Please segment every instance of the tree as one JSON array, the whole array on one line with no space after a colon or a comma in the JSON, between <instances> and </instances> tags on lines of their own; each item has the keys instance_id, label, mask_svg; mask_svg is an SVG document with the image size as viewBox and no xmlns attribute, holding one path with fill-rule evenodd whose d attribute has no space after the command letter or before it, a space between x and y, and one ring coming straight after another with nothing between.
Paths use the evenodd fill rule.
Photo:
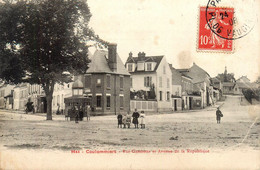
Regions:
<instances>
[{"instance_id":1,"label":"tree","mask_svg":"<svg viewBox=\"0 0 260 170\"><path fill-rule=\"evenodd\" d=\"M156 99L155 87L153 83L150 87L150 90L148 94L149 94L148 97L150 99Z\"/></svg>"},{"instance_id":2,"label":"tree","mask_svg":"<svg viewBox=\"0 0 260 170\"><path fill-rule=\"evenodd\" d=\"M13 0L6 0L0 4L0 49L0 78L7 81L16 83L25 82L32 84L40 84L45 92L47 101L47 120L52 120L52 97L55 84L71 81L71 74L64 73L74 73L72 74L82 73L86 71L89 60L87 57L88 51L88 47L86 43L94 40L100 45L106 45L106 42L100 39L95 34L93 30L88 27L88 25L91 15L89 8L85 0L32 0L28 1L24 0L17 1Z\"/></svg>"}]
</instances>

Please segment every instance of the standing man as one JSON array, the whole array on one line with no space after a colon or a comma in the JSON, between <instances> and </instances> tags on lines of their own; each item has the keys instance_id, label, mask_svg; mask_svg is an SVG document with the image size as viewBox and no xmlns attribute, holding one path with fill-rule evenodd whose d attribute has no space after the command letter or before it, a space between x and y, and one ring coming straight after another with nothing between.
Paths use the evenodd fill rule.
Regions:
<instances>
[{"instance_id":1,"label":"standing man","mask_svg":"<svg viewBox=\"0 0 260 170\"><path fill-rule=\"evenodd\" d=\"M218 106L216 113L217 124L220 124L221 117L223 117L223 115L221 111L220 111Z\"/></svg>"},{"instance_id":2,"label":"standing man","mask_svg":"<svg viewBox=\"0 0 260 170\"><path fill-rule=\"evenodd\" d=\"M138 128L138 119L140 115L137 111L137 109L135 109L135 111L132 116L133 118L133 123L135 126L135 128Z\"/></svg>"}]
</instances>

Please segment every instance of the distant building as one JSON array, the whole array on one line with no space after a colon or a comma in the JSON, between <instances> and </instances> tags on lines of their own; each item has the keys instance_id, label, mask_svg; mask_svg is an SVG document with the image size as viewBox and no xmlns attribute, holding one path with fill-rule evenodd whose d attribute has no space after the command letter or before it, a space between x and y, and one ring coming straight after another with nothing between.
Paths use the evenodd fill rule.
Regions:
<instances>
[{"instance_id":1,"label":"distant building","mask_svg":"<svg viewBox=\"0 0 260 170\"><path fill-rule=\"evenodd\" d=\"M131 52L130 53L125 65L128 71L131 75L132 82L131 91L141 91L139 90L145 91L148 95L150 92L151 86L154 86L154 89L156 97L155 99L157 102L157 111L172 111L171 95L172 91L172 73L169 65L166 60L165 56L148 56L143 52L139 52L137 57L133 57ZM136 109L142 109L143 106L139 105Z\"/></svg>"},{"instance_id":2,"label":"distant building","mask_svg":"<svg viewBox=\"0 0 260 170\"><path fill-rule=\"evenodd\" d=\"M84 76L78 76L82 81L84 85L84 95L90 97L92 102L93 114L97 114L96 115L125 113L130 111L130 74L129 74L117 53L117 44L109 44L108 51L102 50L98 50L93 54L92 60L86 73Z\"/></svg>"},{"instance_id":3,"label":"distant building","mask_svg":"<svg viewBox=\"0 0 260 170\"><path fill-rule=\"evenodd\" d=\"M19 84L14 87L14 91L13 96L14 104L13 109L18 110L25 110L25 106L28 101L28 84L26 83L22 83L20 84Z\"/></svg>"},{"instance_id":4,"label":"distant building","mask_svg":"<svg viewBox=\"0 0 260 170\"><path fill-rule=\"evenodd\" d=\"M196 85L196 88L198 88L201 94L201 107L203 108L212 104L213 104L213 92L210 87L211 85L210 79L210 75L204 70L194 63L193 63L192 67L188 69L179 69L180 72L189 77L192 78L192 82ZM189 99L190 106L192 106L192 99ZM198 102L199 101L195 102L198 103Z\"/></svg>"},{"instance_id":5,"label":"distant building","mask_svg":"<svg viewBox=\"0 0 260 170\"><path fill-rule=\"evenodd\" d=\"M71 97L72 95L72 86L73 82L69 83L65 83L61 84L56 83L54 87L53 95L52 106L52 112L55 113L59 110L61 113L62 114L65 109L65 107L64 98ZM76 81L76 77L75 80L73 81Z\"/></svg>"},{"instance_id":6,"label":"distant building","mask_svg":"<svg viewBox=\"0 0 260 170\"><path fill-rule=\"evenodd\" d=\"M14 85L6 84L3 83L0 87L0 109L12 109L13 107L13 91Z\"/></svg>"},{"instance_id":7,"label":"distant building","mask_svg":"<svg viewBox=\"0 0 260 170\"><path fill-rule=\"evenodd\" d=\"M182 110L182 91L183 93L182 88L183 84L182 81L182 74L179 72L170 64L170 66L172 73L172 107L174 111Z\"/></svg>"}]
</instances>

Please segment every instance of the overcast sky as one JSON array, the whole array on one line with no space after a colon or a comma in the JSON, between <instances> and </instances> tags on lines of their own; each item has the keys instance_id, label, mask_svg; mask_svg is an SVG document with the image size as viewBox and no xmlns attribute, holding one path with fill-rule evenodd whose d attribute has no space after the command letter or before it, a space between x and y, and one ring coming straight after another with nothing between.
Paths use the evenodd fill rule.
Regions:
<instances>
[{"instance_id":1,"label":"overcast sky","mask_svg":"<svg viewBox=\"0 0 260 170\"><path fill-rule=\"evenodd\" d=\"M226 65L229 72L233 72L236 78L246 74L253 82L259 74L260 76L260 38L259 29L260 31L259 17L260 1L256 0L255 5L255 25L252 31L244 37L234 41L235 50L233 54L219 53L205 53L197 52L197 43L199 16L199 6L207 6L207 0L199 0L195 1L187 0L88 0L92 16L90 25L101 38L107 41L118 44L118 53L124 64L130 51L136 56L139 51L144 52L148 55L165 55L168 62L176 68L188 68L194 62L208 72L213 77L219 73L223 73ZM237 1L243 3L243 0L232 0ZM243 16L244 11L241 11L241 15Z\"/></svg>"}]
</instances>

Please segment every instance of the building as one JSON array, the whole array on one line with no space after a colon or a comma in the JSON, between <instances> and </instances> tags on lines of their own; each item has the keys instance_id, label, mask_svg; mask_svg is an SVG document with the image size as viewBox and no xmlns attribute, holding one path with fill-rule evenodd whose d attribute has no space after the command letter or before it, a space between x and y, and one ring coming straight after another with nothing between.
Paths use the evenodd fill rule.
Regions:
<instances>
[{"instance_id":1,"label":"building","mask_svg":"<svg viewBox=\"0 0 260 170\"><path fill-rule=\"evenodd\" d=\"M6 84L2 84L0 87L0 109L12 109L13 107L13 91L14 85Z\"/></svg>"},{"instance_id":2,"label":"building","mask_svg":"<svg viewBox=\"0 0 260 170\"><path fill-rule=\"evenodd\" d=\"M28 86L30 86L26 83L22 83L20 84L19 84L14 87L13 98L14 102L13 109L18 110L23 110L23 111L25 110L25 106L28 101Z\"/></svg>"},{"instance_id":3,"label":"building","mask_svg":"<svg viewBox=\"0 0 260 170\"><path fill-rule=\"evenodd\" d=\"M200 67L194 63L193 63L192 67L188 69L180 69L179 71L185 75L191 78L192 78L192 82L197 86L195 87L199 89L199 92L201 96L201 108L212 105L213 103L213 92L210 87L211 85L210 79L210 75L204 70ZM190 106L194 105L193 104L191 98L190 101ZM194 102L197 104L198 102L199 101ZM197 96L196 99L197 100L198 100Z\"/></svg>"},{"instance_id":4,"label":"building","mask_svg":"<svg viewBox=\"0 0 260 170\"><path fill-rule=\"evenodd\" d=\"M79 76L84 84L84 95L91 98L91 103L93 110L93 114L97 115L125 113L130 111L130 74L129 74L117 53L117 44L109 44L108 51L102 50L96 50L89 65L89 67L84 76Z\"/></svg>"},{"instance_id":5,"label":"building","mask_svg":"<svg viewBox=\"0 0 260 170\"><path fill-rule=\"evenodd\" d=\"M179 72L170 64L170 66L172 73L172 97L171 95L172 99L172 107L174 111L182 110L183 109L182 106L182 74Z\"/></svg>"},{"instance_id":6,"label":"building","mask_svg":"<svg viewBox=\"0 0 260 170\"><path fill-rule=\"evenodd\" d=\"M131 76L132 81L131 86L131 92L144 91L148 96L152 93L151 88L154 88L155 96L152 100L156 100L157 106L158 107L150 105L150 107L157 108L153 111L172 111L171 92L172 94L172 72L169 65L166 60L165 56L148 56L143 52L139 52L137 57L133 57L131 51L127 60L125 64L126 67ZM141 106L135 106L131 107L132 111L136 107L138 109L142 109L146 108L146 104ZM148 97L145 99L147 100L150 98Z\"/></svg>"},{"instance_id":7,"label":"building","mask_svg":"<svg viewBox=\"0 0 260 170\"><path fill-rule=\"evenodd\" d=\"M54 87L53 95L52 106L52 111L53 113L57 113L58 110L62 115L65 108L64 98L67 98L72 96L72 86L73 82L70 83L66 83L60 84L56 83ZM76 81L77 77L74 77L75 80L73 81Z\"/></svg>"}]
</instances>

